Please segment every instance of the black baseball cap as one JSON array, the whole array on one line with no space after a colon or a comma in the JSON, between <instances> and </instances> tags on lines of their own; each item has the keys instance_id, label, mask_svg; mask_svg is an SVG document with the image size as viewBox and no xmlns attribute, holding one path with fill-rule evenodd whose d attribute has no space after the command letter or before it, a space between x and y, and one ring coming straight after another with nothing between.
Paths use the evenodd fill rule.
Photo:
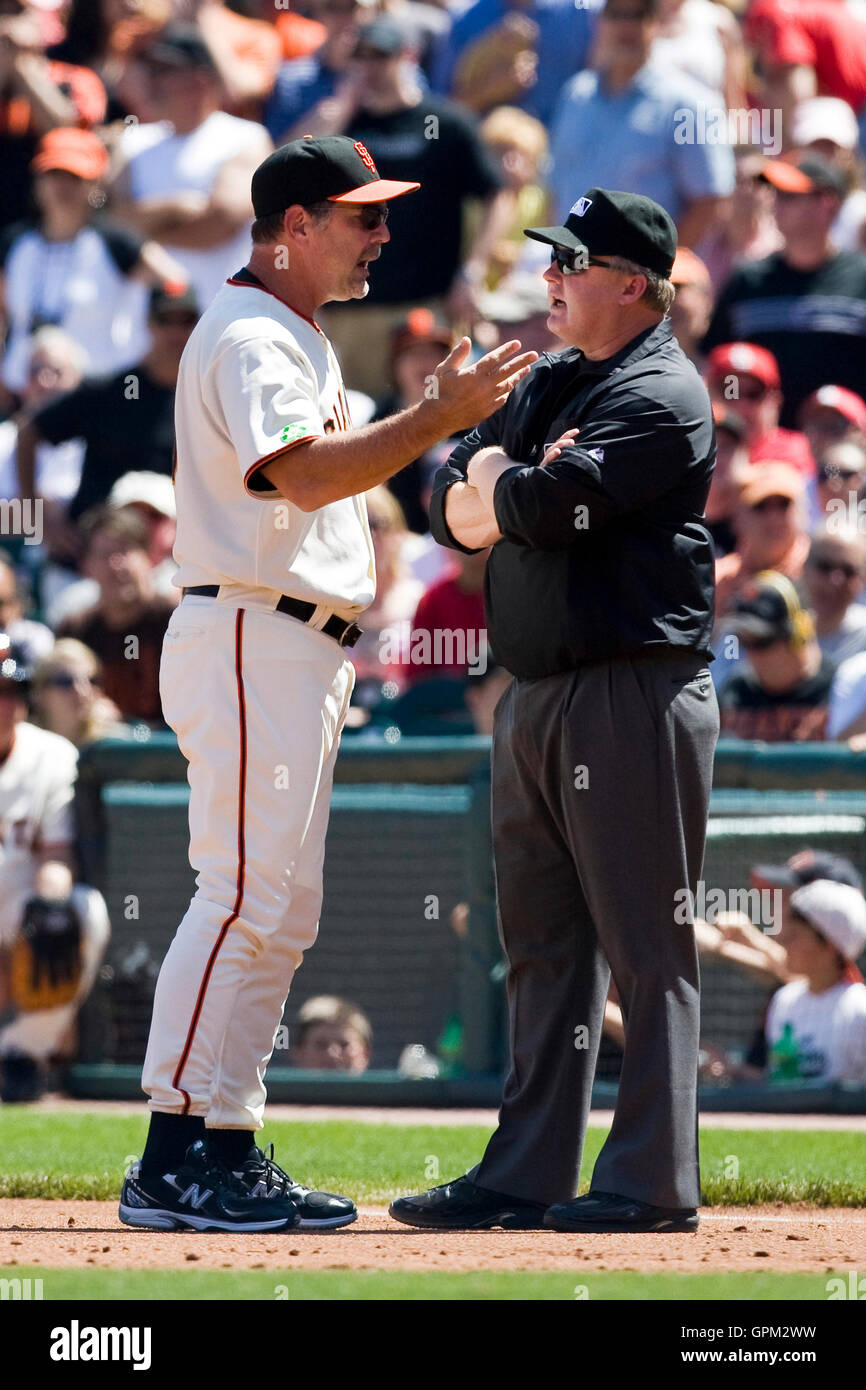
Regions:
<instances>
[{"instance_id":1,"label":"black baseball cap","mask_svg":"<svg viewBox=\"0 0 866 1390\"><path fill-rule=\"evenodd\" d=\"M193 287L180 281L168 281L152 289L149 299L148 317L158 320L167 313L181 310L200 316L200 307Z\"/></svg>"},{"instance_id":2,"label":"black baseball cap","mask_svg":"<svg viewBox=\"0 0 866 1390\"><path fill-rule=\"evenodd\" d=\"M355 52L371 51L389 56L402 52L407 46L406 38L400 27L389 17L382 15L361 26L358 32Z\"/></svg>"},{"instance_id":3,"label":"black baseball cap","mask_svg":"<svg viewBox=\"0 0 866 1390\"><path fill-rule=\"evenodd\" d=\"M576 201L562 226L525 229L524 234L532 239L595 255L618 255L654 272L664 278L670 278L677 250L677 233L673 220L661 205L642 195L594 187Z\"/></svg>"},{"instance_id":4,"label":"black baseball cap","mask_svg":"<svg viewBox=\"0 0 866 1390\"><path fill-rule=\"evenodd\" d=\"M170 23L155 38L153 42L141 55L141 60L148 64L179 69L204 69L214 73L218 72L213 56L197 26L181 23Z\"/></svg>"},{"instance_id":5,"label":"black baseball cap","mask_svg":"<svg viewBox=\"0 0 866 1390\"><path fill-rule=\"evenodd\" d=\"M769 642L775 640L790 641L794 635L794 617L798 609L796 605L796 590L790 606L780 589L772 583L763 581L758 577L741 592L724 624L726 631L745 638Z\"/></svg>"},{"instance_id":6,"label":"black baseball cap","mask_svg":"<svg viewBox=\"0 0 866 1390\"><path fill-rule=\"evenodd\" d=\"M810 862L796 869L787 864L775 865L756 865L751 871L753 875L773 886L798 888L817 880L829 880L848 885L863 892L863 879L849 858L824 851L811 852Z\"/></svg>"},{"instance_id":7,"label":"black baseball cap","mask_svg":"<svg viewBox=\"0 0 866 1390\"><path fill-rule=\"evenodd\" d=\"M782 192L795 193L831 192L843 199L848 191L848 182L845 173L823 157L812 153L804 155L793 164L781 159L768 159L758 177Z\"/></svg>"},{"instance_id":8,"label":"black baseball cap","mask_svg":"<svg viewBox=\"0 0 866 1390\"><path fill-rule=\"evenodd\" d=\"M323 201L354 203L382 202L419 189L420 183L381 179L370 154L362 143L345 136L306 137L280 146L254 171L251 189L252 201L256 219L271 216L295 204L308 205Z\"/></svg>"}]
</instances>

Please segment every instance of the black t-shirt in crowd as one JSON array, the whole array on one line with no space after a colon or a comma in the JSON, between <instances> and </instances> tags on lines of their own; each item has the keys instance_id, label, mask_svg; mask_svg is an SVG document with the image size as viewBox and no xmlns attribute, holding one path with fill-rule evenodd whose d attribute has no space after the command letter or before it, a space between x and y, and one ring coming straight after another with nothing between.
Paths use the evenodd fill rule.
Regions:
<instances>
[{"instance_id":1,"label":"black t-shirt in crowd","mask_svg":"<svg viewBox=\"0 0 866 1390\"><path fill-rule=\"evenodd\" d=\"M785 428L795 428L798 407L806 397L823 385L834 384L863 395L866 390L866 257L855 251L838 251L814 271L800 271L788 265L781 252L737 268L723 287L701 349L706 352L719 344L734 341L749 341L770 350L778 360L784 400L780 423Z\"/></svg>"},{"instance_id":2,"label":"black t-shirt in crowd","mask_svg":"<svg viewBox=\"0 0 866 1390\"><path fill-rule=\"evenodd\" d=\"M825 737L830 693L836 669L835 663L823 659L817 672L786 692L770 693L761 686L750 670L732 676L719 695L722 736L773 742L794 741L823 741Z\"/></svg>"},{"instance_id":3,"label":"black t-shirt in crowd","mask_svg":"<svg viewBox=\"0 0 866 1390\"><path fill-rule=\"evenodd\" d=\"M346 134L366 146L382 178L421 182L420 189L389 202L390 242L382 247L381 256L370 268L370 291L364 302L386 304L421 300L448 293L460 264L464 199L485 199L499 191L502 182L479 137L473 119L449 101L427 96L414 107L383 115L360 111Z\"/></svg>"},{"instance_id":4,"label":"black t-shirt in crowd","mask_svg":"<svg viewBox=\"0 0 866 1390\"><path fill-rule=\"evenodd\" d=\"M173 466L175 390L155 383L140 364L111 376L89 379L36 412L32 421L41 438L53 444L80 437L86 446L79 488L69 507L69 517L75 520L91 507L104 502L116 480L130 471L150 471L171 475Z\"/></svg>"}]
</instances>

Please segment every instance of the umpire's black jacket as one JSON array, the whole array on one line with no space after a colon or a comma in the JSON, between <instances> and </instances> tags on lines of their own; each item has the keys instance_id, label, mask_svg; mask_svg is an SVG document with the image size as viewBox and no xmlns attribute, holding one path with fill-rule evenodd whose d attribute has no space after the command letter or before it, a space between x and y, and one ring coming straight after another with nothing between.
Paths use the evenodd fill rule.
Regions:
<instances>
[{"instance_id":1,"label":"umpire's black jacket","mask_svg":"<svg viewBox=\"0 0 866 1390\"><path fill-rule=\"evenodd\" d=\"M710 403L702 381L672 335L669 320L660 321L604 362L588 362L578 348L541 356L500 410L469 433L436 475L430 514L432 535L441 543L463 551L444 520L444 498L450 484L465 478L469 459L480 448L496 445L518 463L499 478L494 493L495 514L503 539L493 548L486 572L485 595L491 648L495 660L518 677L535 678L567 671L586 661L633 655L650 648L688 648L709 653L714 603L714 557L703 515L715 458L715 440ZM578 440L547 467L538 466L546 446L572 426L580 429Z\"/></svg>"}]
</instances>

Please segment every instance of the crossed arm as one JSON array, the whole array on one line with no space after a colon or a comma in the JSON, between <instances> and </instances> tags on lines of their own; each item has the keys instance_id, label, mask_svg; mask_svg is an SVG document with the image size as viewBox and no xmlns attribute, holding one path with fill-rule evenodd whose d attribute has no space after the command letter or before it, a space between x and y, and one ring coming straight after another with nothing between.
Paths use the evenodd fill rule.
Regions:
<instances>
[{"instance_id":1,"label":"crossed arm","mask_svg":"<svg viewBox=\"0 0 866 1390\"><path fill-rule=\"evenodd\" d=\"M481 549L494 544L503 537L494 513L494 491L499 478L510 469L522 466L498 448L494 446L479 449L468 462L466 482L453 483L446 494L444 507L445 519L454 538L469 549ZM562 449L574 441L578 431L572 428L552 444L545 453L542 464L548 464L558 457Z\"/></svg>"}]
</instances>

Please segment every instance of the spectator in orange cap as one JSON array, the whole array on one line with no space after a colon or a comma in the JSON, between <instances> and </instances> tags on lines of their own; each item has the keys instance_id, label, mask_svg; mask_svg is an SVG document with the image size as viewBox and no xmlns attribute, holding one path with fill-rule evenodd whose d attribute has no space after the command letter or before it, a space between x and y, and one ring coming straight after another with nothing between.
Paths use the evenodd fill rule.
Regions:
<instances>
[{"instance_id":1,"label":"spectator in orange cap","mask_svg":"<svg viewBox=\"0 0 866 1390\"><path fill-rule=\"evenodd\" d=\"M100 187L108 166L108 154L95 133L73 128L59 128L45 135L32 162L34 198L40 211L35 224L10 228L0 253L3 276L0 300L10 326L2 372L3 385L12 393L21 393L27 384L28 337L46 323L62 327L87 355L89 371L94 375L116 370L136 359L146 345L146 299L132 282L156 285L169 278L183 278L179 267L156 242L146 242L99 215L97 209L104 200Z\"/></svg>"},{"instance_id":2,"label":"spectator in orange cap","mask_svg":"<svg viewBox=\"0 0 866 1390\"><path fill-rule=\"evenodd\" d=\"M788 463L807 478L814 477L815 465L806 437L799 432L781 428L778 424L783 403L778 365L772 353L749 342L732 342L715 347L706 359L705 374L711 399L738 414L744 423L749 462L754 464L769 461Z\"/></svg>"},{"instance_id":3,"label":"spectator in orange cap","mask_svg":"<svg viewBox=\"0 0 866 1390\"><path fill-rule=\"evenodd\" d=\"M770 351L777 360L783 398L780 425L793 429L801 402L828 381L858 392L866 376L866 258L857 251L838 250L830 234L847 191L847 179L839 168L816 155L808 153L794 165L780 159L768 160L761 176L774 190L774 215L784 241L781 249L760 260L739 266L722 289L703 346L708 351L724 343L746 340Z\"/></svg>"},{"instance_id":4,"label":"spectator in orange cap","mask_svg":"<svg viewBox=\"0 0 866 1390\"><path fill-rule=\"evenodd\" d=\"M676 288L676 296L670 310L671 327L683 351L699 369L703 359L699 345L708 328L713 306L713 288L708 269L702 260L688 248L680 247L677 252L670 279Z\"/></svg>"},{"instance_id":5,"label":"spectator in orange cap","mask_svg":"<svg viewBox=\"0 0 866 1390\"><path fill-rule=\"evenodd\" d=\"M106 109L106 92L97 74L72 62L51 61L44 55L45 40L38 13L23 0L2 0L0 7L0 167L3 179L3 197L0 201L0 228L6 228L28 214L30 186L30 163L39 139L54 128L75 126L92 127L103 121Z\"/></svg>"},{"instance_id":6,"label":"spectator in orange cap","mask_svg":"<svg viewBox=\"0 0 866 1390\"><path fill-rule=\"evenodd\" d=\"M742 490L735 522L737 549L718 560L716 567L716 611L719 618L727 614L743 586L761 571L771 569L781 573L796 583L800 580L809 549L809 539L807 531L804 481L798 472L785 463L766 463L752 468L751 473Z\"/></svg>"}]
</instances>

